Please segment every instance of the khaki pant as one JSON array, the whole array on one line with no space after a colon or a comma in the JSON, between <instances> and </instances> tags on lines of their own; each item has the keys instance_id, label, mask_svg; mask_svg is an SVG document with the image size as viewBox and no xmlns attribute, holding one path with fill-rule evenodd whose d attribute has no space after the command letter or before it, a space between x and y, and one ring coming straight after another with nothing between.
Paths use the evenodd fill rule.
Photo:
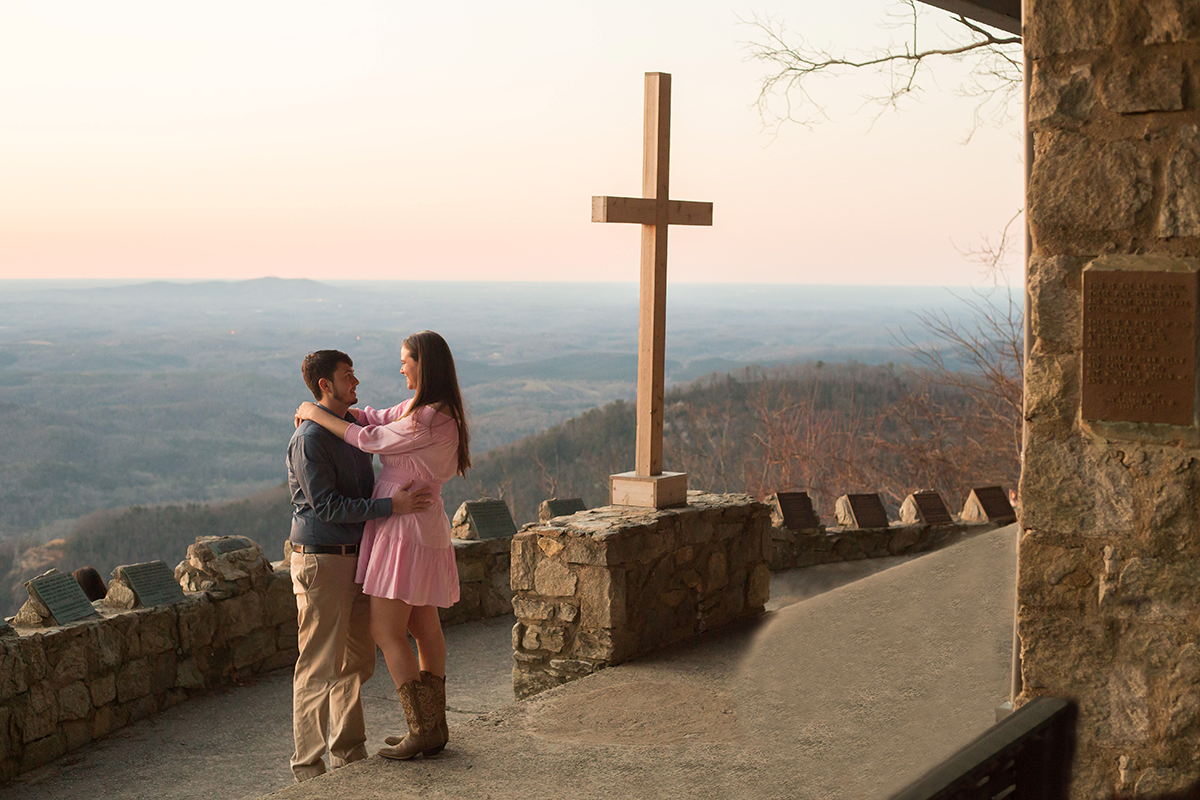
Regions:
<instances>
[{"instance_id":1,"label":"khaki pant","mask_svg":"<svg viewBox=\"0 0 1200 800\"><path fill-rule=\"evenodd\" d=\"M336 768L366 757L364 720L360 689L373 673L376 662L376 646L369 630L369 600L354 581L357 560L356 556L292 554L290 560L292 581L298 609L299 653L295 668L293 690L293 722L295 749L290 764L297 782L326 772L322 757L328 744L331 766Z\"/></svg>"}]
</instances>

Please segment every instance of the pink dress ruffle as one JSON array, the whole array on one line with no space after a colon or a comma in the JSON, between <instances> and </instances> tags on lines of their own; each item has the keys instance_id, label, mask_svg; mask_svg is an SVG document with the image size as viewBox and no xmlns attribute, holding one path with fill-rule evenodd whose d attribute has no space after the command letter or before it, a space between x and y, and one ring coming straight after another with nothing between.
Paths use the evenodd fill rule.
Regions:
<instances>
[{"instance_id":1,"label":"pink dress ruffle","mask_svg":"<svg viewBox=\"0 0 1200 800\"><path fill-rule=\"evenodd\" d=\"M392 516L366 522L359 554L356 578L368 595L402 600L410 605L450 607L459 600L459 583L450 526L440 494L441 486L456 474L458 455L458 425L452 418L425 405L409 417L401 418L411 400L382 411L368 407L360 411L359 424L348 427L344 440L363 451L379 454L383 468L375 483L373 498L389 497L412 480L412 490L425 485L432 490L433 502L424 512Z\"/></svg>"}]
</instances>

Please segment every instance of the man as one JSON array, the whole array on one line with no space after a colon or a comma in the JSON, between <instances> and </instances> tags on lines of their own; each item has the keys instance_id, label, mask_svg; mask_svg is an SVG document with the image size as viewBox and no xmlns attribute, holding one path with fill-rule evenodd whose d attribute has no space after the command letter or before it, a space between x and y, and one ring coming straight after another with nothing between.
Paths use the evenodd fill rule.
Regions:
<instances>
[{"instance_id":1,"label":"man","mask_svg":"<svg viewBox=\"0 0 1200 800\"><path fill-rule=\"evenodd\" d=\"M314 423L306 421L298 426L288 445L287 464L293 511L289 542L291 575L298 608L299 652L294 675L293 700L294 753L290 765L297 783L327 771L322 757L327 747L333 769L366 757L365 732L360 687L374 673L376 645L369 632L369 601L354 580L359 543L367 520L422 510L431 504L428 488L409 493L404 487L391 498L371 499L374 483L372 456L356 449ZM348 409L357 402L355 377L351 358L338 350L323 350L310 353L302 363L303 378L320 405L332 414L353 421Z\"/></svg>"}]
</instances>

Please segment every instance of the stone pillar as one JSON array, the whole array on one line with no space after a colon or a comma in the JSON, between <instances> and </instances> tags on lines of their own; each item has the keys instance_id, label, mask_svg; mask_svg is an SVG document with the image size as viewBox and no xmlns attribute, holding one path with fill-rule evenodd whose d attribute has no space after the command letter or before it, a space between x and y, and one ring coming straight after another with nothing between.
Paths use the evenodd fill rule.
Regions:
<instances>
[{"instance_id":1,"label":"stone pillar","mask_svg":"<svg viewBox=\"0 0 1200 800\"><path fill-rule=\"evenodd\" d=\"M768 506L744 495L722 495L688 492L688 507L661 510L610 505L526 527L513 538L511 556L513 603L514 694L520 699L650 651L692 638L743 617L761 614L769 595L770 513Z\"/></svg>"},{"instance_id":2,"label":"stone pillar","mask_svg":"<svg viewBox=\"0 0 1200 800\"><path fill-rule=\"evenodd\" d=\"M1152 408L1150 357L1179 355L1163 345L1121 351L1143 362L1131 375L1095 357L1107 336L1084 333L1130 324L1108 304L1084 302L1085 275L1112 269L1150 276L1122 291L1120 303L1161 302L1153 292L1165 273L1188 270L1200 247L1200 5L1180 0L1025 0L1025 46L1033 68L1027 119L1035 147L1026 204L1032 239L1028 277L1032 337L1026 373L1026 438L1020 494L1019 631L1023 702L1037 695L1070 697L1080 708L1071 798L1161 796L1200 782L1200 557L1200 437L1194 417L1184 423ZM1106 382L1144 398L1126 406L1085 398ZM1196 370L1194 352L1175 370Z\"/></svg>"}]
</instances>

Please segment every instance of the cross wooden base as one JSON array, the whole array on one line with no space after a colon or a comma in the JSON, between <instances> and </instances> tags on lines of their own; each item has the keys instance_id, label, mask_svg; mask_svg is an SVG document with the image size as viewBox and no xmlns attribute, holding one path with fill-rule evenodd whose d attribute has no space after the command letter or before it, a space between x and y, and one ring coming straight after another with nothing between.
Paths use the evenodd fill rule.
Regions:
<instances>
[{"instance_id":1,"label":"cross wooden base","mask_svg":"<svg viewBox=\"0 0 1200 800\"><path fill-rule=\"evenodd\" d=\"M655 508L667 508L687 506L687 473L664 472L653 476L637 475L634 471L610 475L610 504L615 505L622 505Z\"/></svg>"}]
</instances>

